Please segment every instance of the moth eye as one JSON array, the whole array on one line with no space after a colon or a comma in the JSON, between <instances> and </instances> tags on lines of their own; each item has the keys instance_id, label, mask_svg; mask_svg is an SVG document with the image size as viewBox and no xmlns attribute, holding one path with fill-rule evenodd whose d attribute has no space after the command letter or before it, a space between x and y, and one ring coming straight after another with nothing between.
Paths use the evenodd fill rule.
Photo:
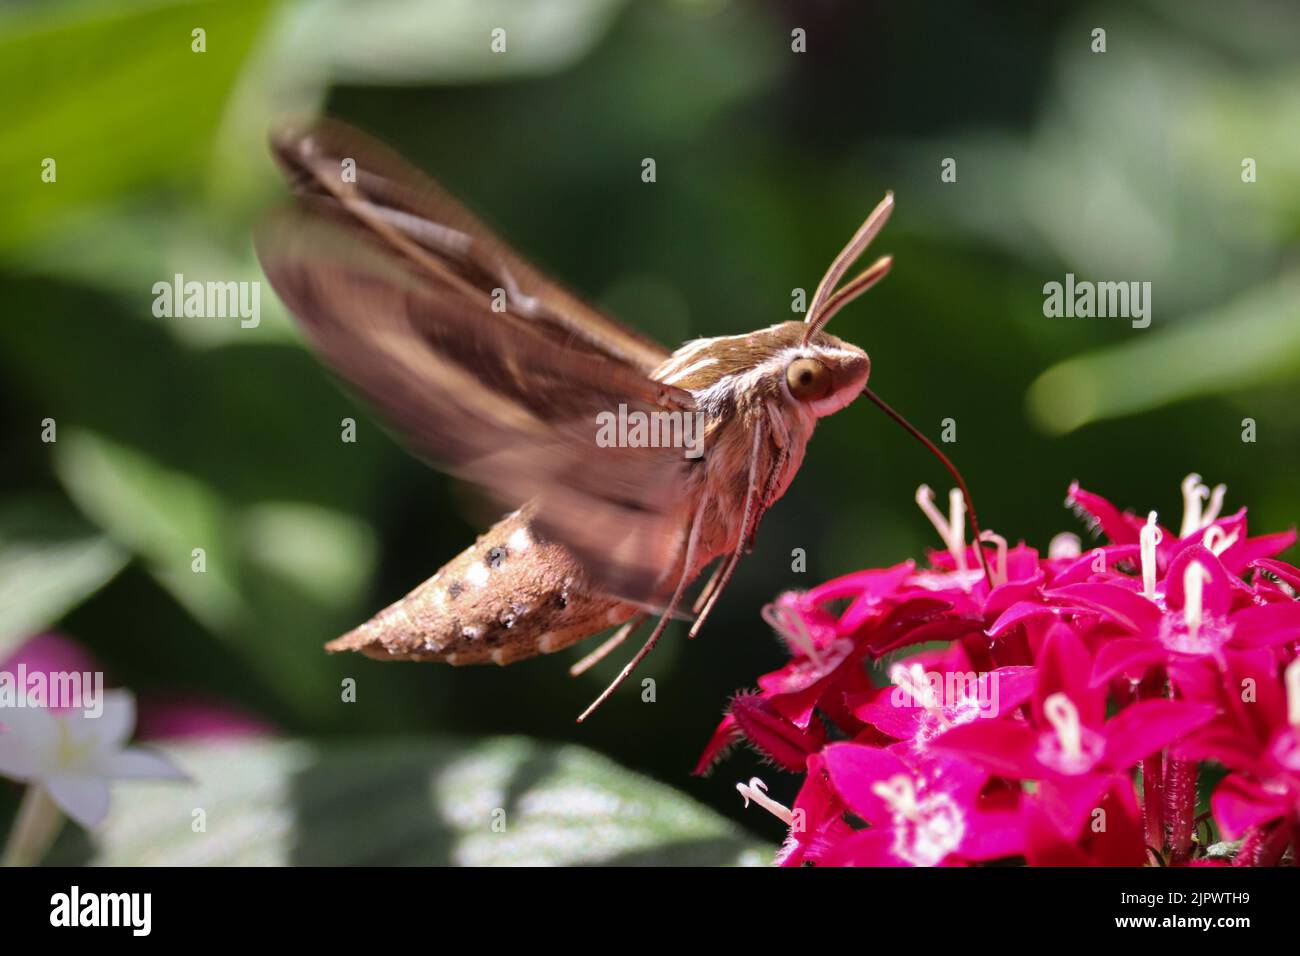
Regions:
<instances>
[{"instance_id":1,"label":"moth eye","mask_svg":"<svg viewBox=\"0 0 1300 956\"><path fill-rule=\"evenodd\" d=\"M814 358L800 358L791 363L786 369L786 383L792 395L801 402L815 401L825 397L831 391L832 377L830 369Z\"/></svg>"}]
</instances>

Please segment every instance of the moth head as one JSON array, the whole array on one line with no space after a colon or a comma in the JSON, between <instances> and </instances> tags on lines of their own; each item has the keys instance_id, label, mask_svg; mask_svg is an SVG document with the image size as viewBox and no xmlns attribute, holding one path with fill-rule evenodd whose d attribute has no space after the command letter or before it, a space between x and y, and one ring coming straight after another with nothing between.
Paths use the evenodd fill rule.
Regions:
<instances>
[{"instance_id":1,"label":"moth head","mask_svg":"<svg viewBox=\"0 0 1300 956\"><path fill-rule=\"evenodd\" d=\"M826 333L817 333L809 341L803 341L804 330L801 323L789 323L795 326L799 336L797 344L779 351L775 365L780 371L780 396L790 402L806 408L817 417L823 417L843 408L861 393L870 374L870 361L865 351Z\"/></svg>"},{"instance_id":2,"label":"moth head","mask_svg":"<svg viewBox=\"0 0 1300 956\"><path fill-rule=\"evenodd\" d=\"M821 331L806 340L806 325L795 320L743 335L697 340L683 346L655 372L655 379L692 391L705 409L720 413L737 406L745 406L764 400L774 402L777 407L819 418L839 410L854 399L866 384L870 369L870 360L864 350Z\"/></svg>"}]
</instances>

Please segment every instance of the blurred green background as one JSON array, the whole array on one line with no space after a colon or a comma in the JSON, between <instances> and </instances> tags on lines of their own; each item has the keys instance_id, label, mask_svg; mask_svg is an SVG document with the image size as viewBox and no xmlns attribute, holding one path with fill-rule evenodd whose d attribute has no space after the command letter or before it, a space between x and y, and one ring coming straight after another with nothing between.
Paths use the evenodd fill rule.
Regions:
<instances>
[{"instance_id":1,"label":"blurred green background","mask_svg":"<svg viewBox=\"0 0 1300 956\"><path fill-rule=\"evenodd\" d=\"M310 355L265 283L260 327L244 330L235 319L153 318L151 285L179 273L196 280L257 280L250 225L283 191L264 147L267 125L283 112L327 112L380 136L448 186L545 271L667 344L788 320L792 288L812 289L833 255L888 188L898 207L877 248L896 257L891 277L830 327L871 353L875 389L933 437L951 416L959 439L946 449L967 474L985 526L1043 548L1058 530L1082 531L1061 503L1072 478L1123 506L1178 519L1180 479L1191 470L1229 486L1228 508L1249 505L1254 530L1279 530L1297 519L1300 345L1300 9L1286 2L993 3L749 2L718 0L386 0L382 2L115 2L12 4L0 10L0 173L9 187L0 209L0 454L0 657L26 635L54 628L88 646L116 681L139 692L219 697L308 740L510 735L581 744L711 805L775 845L781 829L758 810L743 811L733 784L757 771L788 802L796 779L738 755L707 780L687 775L730 695L784 660L758 609L781 590L920 554L938 540L911 500L917 484L948 485L936 463L865 402L822 424L791 492L766 517L756 546L699 641L675 628L642 670L658 682L653 705L629 688L581 729L572 720L622 664L616 657L577 681L565 671L582 650L499 669L386 664L323 654L321 644L407 592L473 539L463 491L410 458ZM1043 317L1043 285L1070 272L1082 279L1152 282L1153 323ZM360 421L357 444L339 442L339 421ZM357 703L340 702L342 678L358 679ZM807 549L808 572L791 572L791 549ZM206 548L207 573L190 572L193 547ZM644 157L656 159L657 182L640 181ZM507 30L504 55L488 47L495 27ZM41 181L43 158L57 160L57 182ZM941 162L956 159L957 182L941 182ZM807 53L791 51L793 29L806 30ZM1242 419L1256 421L1257 442L1242 443ZM192 29L206 30L206 53L192 52ZM45 418L57 421L57 442L40 440ZM1092 52L1094 28L1106 30L1106 52ZM1243 159L1255 160L1257 181L1242 182Z\"/></svg>"}]
</instances>

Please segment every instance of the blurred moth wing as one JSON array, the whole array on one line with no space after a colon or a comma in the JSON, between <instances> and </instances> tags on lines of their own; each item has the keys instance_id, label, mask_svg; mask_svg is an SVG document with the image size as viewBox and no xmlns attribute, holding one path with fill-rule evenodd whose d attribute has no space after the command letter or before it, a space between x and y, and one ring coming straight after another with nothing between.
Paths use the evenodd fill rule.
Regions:
<instances>
[{"instance_id":1,"label":"blurred moth wing","mask_svg":"<svg viewBox=\"0 0 1300 956\"><path fill-rule=\"evenodd\" d=\"M849 403L866 384L867 355L821 331L829 316L888 272L887 257L836 292L835 286L888 216L893 200L884 200L818 286L819 309L805 323L788 322L749 334L691 341L673 353L593 308L544 277L428 178L381 146L340 123L315 122L277 130L271 146L297 201L267 218L256 234L256 250L267 277L325 361L376 406L416 452L436 466L478 487L511 513L409 595L326 647L384 659L503 664L565 647L617 624L625 625L578 669L600 658L651 614L659 620L641 650L594 705L600 704L650 650L670 619L680 616L686 588L710 562L723 558L696 605L695 635L748 547L763 512L783 492L799 465L815 419ZM678 446L597 443L597 421L616 410L621 414L692 416L703 432L703 454L688 458Z\"/></svg>"}]
</instances>

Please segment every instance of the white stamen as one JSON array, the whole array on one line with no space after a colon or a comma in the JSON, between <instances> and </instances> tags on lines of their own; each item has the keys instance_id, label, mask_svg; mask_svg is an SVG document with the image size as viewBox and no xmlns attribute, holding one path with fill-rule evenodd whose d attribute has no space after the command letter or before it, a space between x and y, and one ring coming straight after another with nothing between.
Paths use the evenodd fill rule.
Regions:
<instances>
[{"instance_id":1,"label":"white stamen","mask_svg":"<svg viewBox=\"0 0 1300 956\"><path fill-rule=\"evenodd\" d=\"M1209 505L1202 516L1200 528L1208 527L1219 517L1226 493L1226 485L1221 483L1214 488L1211 494Z\"/></svg>"},{"instance_id":2,"label":"white stamen","mask_svg":"<svg viewBox=\"0 0 1300 956\"><path fill-rule=\"evenodd\" d=\"M1201 475L1192 472L1185 478L1181 484L1184 506L1184 512L1179 537L1184 538L1201 528L1202 500L1208 498L1209 490L1205 485L1201 484Z\"/></svg>"},{"instance_id":3,"label":"white stamen","mask_svg":"<svg viewBox=\"0 0 1300 956\"><path fill-rule=\"evenodd\" d=\"M1078 709L1064 692L1055 692L1043 701L1044 716L1055 732L1063 753L1068 759L1079 759L1082 755L1082 732Z\"/></svg>"},{"instance_id":4,"label":"white stamen","mask_svg":"<svg viewBox=\"0 0 1300 956\"><path fill-rule=\"evenodd\" d=\"M1184 514L1179 537L1184 538L1213 524L1221 512L1226 493L1226 485L1220 483L1212 491L1202 483L1200 474L1192 473L1185 478L1181 485L1184 502ZM1208 507L1202 509L1202 502L1208 499Z\"/></svg>"},{"instance_id":5,"label":"white stamen","mask_svg":"<svg viewBox=\"0 0 1300 956\"><path fill-rule=\"evenodd\" d=\"M998 586L1007 582L1007 561L1008 547L1006 539L990 530L981 531L979 541L992 541L997 546L997 564L991 575L994 585Z\"/></svg>"},{"instance_id":6,"label":"white stamen","mask_svg":"<svg viewBox=\"0 0 1300 956\"><path fill-rule=\"evenodd\" d=\"M1221 555L1229 548L1239 540L1239 534L1235 531L1229 536L1219 525L1210 525L1205 531L1202 541L1203 545L1217 557Z\"/></svg>"},{"instance_id":7,"label":"white stamen","mask_svg":"<svg viewBox=\"0 0 1300 956\"><path fill-rule=\"evenodd\" d=\"M916 502L935 528L948 551L952 556L959 571L967 570L964 552L965 543L964 530L964 504L959 491L954 489L950 495L950 518L945 518L939 511L935 503L934 492L925 484L918 487L915 498Z\"/></svg>"},{"instance_id":8,"label":"white stamen","mask_svg":"<svg viewBox=\"0 0 1300 956\"><path fill-rule=\"evenodd\" d=\"M1203 584L1210 576L1199 562L1191 562L1184 571L1184 616L1189 635L1195 641L1203 620Z\"/></svg>"},{"instance_id":9,"label":"white stamen","mask_svg":"<svg viewBox=\"0 0 1300 956\"><path fill-rule=\"evenodd\" d=\"M967 571L965 555L965 501L959 489L950 489L949 527L951 536L949 546L954 553L959 571Z\"/></svg>"},{"instance_id":10,"label":"white stamen","mask_svg":"<svg viewBox=\"0 0 1300 956\"><path fill-rule=\"evenodd\" d=\"M1148 516L1147 524L1140 530L1140 554L1143 583L1143 595L1149 599L1155 599L1155 586L1157 574L1156 549L1162 538L1162 533L1157 524L1157 512L1151 511Z\"/></svg>"},{"instance_id":11,"label":"white stamen","mask_svg":"<svg viewBox=\"0 0 1300 956\"><path fill-rule=\"evenodd\" d=\"M770 626L789 641L799 647L819 670L824 666L805 623L801 615L794 609L785 605L769 604L762 609L761 615Z\"/></svg>"},{"instance_id":12,"label":"white stamen","mask_svg":"<svg viewBox=\"0 0 1300 956\"><path fill-rule=\"evenodd\" d=\"M781 820L789 827L793 822L793 813L787 808L766 795L767 786L759 777L753 777L748 784L737 783L736 788L744 800L744 804L747 808L751 800Z\"/></svg>"},{"instance_id":13,"label":"white stamen","mask_svg":"<svg viewBox=\"0 0 1300 956\"><path fill-rule=\"evenodd\" d=\"M1049 543L1048 554L1049 559L1065 559L1078 558L1081 554L1081 540L1079 536L1070 532L1062 532L1053 537Z\"/></svg>"},{"instance_id":14,"label":"white stamen","mask_svg":"<svg viewBox=\"0 0 1300 956\"><path fill-rule=\"evenodd\" d=\"M1300 731L1300 657L1288 664L1284 674L1284 678L1287 695L1288 724Z\"/></svg>"}]
</instances>

